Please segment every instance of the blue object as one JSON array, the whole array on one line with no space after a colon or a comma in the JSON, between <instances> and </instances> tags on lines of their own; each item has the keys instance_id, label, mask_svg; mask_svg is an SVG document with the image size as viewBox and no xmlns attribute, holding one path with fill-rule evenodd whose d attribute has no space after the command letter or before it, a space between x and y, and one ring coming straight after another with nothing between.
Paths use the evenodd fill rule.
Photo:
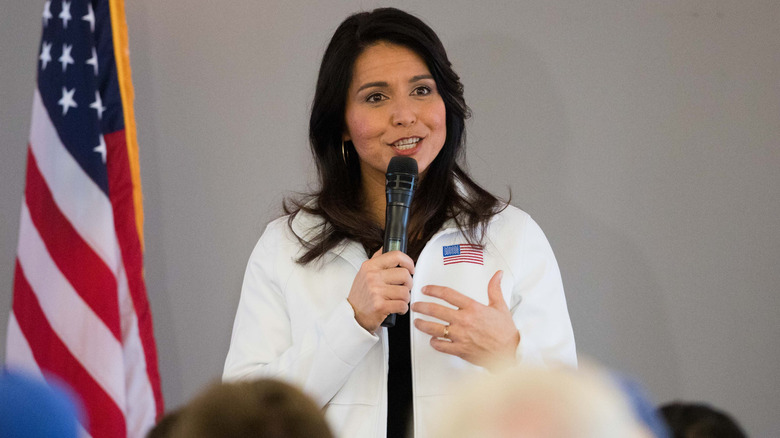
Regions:
<instances>
[{"instance_id":1,"label":"blue object","mask_svg":"<svg viewBox=\"0 0 780 438\"><path fill-rule=\"evenodd\" d=\"M46 382L15 372L3 370L0 376L0 438L36 438L51 437L76 438L78 429L77 423L80 412L74 399L65 388L54 382Z\"/></svg>"},{"instance_id":2,"label":"blue object","mask_svg":"<svg viewBox=\"0 0 780 438\"><path fill-rule=\"evenodd\" d=\"M655 438L673 438L665 422L660 415L656 407L650 400L643 386L635 380L619 373L614 372L609 375L615 383L627 398L632 409L636 417L645 425Z\"/></svg>"}]
</instances>

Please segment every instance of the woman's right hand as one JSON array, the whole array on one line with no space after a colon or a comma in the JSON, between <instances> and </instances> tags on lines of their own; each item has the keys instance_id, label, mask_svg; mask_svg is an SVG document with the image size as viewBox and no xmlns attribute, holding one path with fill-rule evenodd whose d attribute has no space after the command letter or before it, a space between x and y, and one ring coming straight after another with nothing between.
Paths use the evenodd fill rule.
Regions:
<instances>
[{"instance_id":1,"label":"woman's right hand","mask_svg":"<svg viewBox=\"0 0 780 438\"><path fill-rule=\"evenodd\" d=\"M370 333L374 333L388 315L393 313L404 314L409 310L410 292L412 285L412 276L414 272L414 263L409 256L400 251L393 251L383 254L381 248L368 260L363 263L354 280L347 299L354 311L357 322Z\"/></svg>"}]
</instances>

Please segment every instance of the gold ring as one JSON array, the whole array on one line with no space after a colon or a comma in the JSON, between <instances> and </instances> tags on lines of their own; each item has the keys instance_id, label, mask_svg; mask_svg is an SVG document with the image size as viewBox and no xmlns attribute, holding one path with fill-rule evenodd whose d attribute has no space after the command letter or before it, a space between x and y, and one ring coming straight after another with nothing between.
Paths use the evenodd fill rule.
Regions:
<instances>
[{"instance_id":1,"label":"gold ring","mask_svg":"<svg viewBox=\"0 0 780 438\"><path fill-rule=\"evenodd\" d=\"M443 338L448 339L449 339L449 325L445 325L444 327L444 331Z\"/></svg>"}]
</instances>

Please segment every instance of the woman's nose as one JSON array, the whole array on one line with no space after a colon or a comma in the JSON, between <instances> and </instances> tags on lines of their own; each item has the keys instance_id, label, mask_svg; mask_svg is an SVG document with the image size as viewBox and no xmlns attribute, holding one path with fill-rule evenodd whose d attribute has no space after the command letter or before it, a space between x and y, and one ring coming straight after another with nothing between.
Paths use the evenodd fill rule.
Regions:
<instances>
[{"instance_id":1,"label":"woman's nose","mask_svg":"<svg viewBox=\"0 0 780 438\"><path fill-rule=\"evenodd\" d=\"M403 100L397 101L393 107L392 120L392 124L395 126L400 126L405 127L410 126L416 122L417 117L415 108L413 103Z\"/></svg>"}]
</instances>

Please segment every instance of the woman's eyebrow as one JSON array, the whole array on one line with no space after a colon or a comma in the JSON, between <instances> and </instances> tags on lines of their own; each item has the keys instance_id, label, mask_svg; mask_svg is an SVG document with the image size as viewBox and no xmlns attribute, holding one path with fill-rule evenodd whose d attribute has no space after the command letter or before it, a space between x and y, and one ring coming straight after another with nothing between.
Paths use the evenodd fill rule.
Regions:
<instances>
[{"instance_id":1,"label":"woman's eyebrow","mask_svg":"<svg viewBox=\"0 0 780 438\"><path fill-rule=\"evenodd\" d=\"M356 92L359 92L364 89L368 88L377 87L387 87L390 85L386 82L378 81L380 82L371 82L364 84L357 89Z\"/></svg>"},{"instance_id":2,"label":"woman's eyebrow","mask_svg":"<svg viewBox=\"0 0 780 438\"><path fill-rule=\"evenodd\" d=\"M413 76L409 81L409 83L413 83L421 80L428 79L433 79L433 76L430 74L425 74L421 75Z\"/></svg>"}]
</instances>

